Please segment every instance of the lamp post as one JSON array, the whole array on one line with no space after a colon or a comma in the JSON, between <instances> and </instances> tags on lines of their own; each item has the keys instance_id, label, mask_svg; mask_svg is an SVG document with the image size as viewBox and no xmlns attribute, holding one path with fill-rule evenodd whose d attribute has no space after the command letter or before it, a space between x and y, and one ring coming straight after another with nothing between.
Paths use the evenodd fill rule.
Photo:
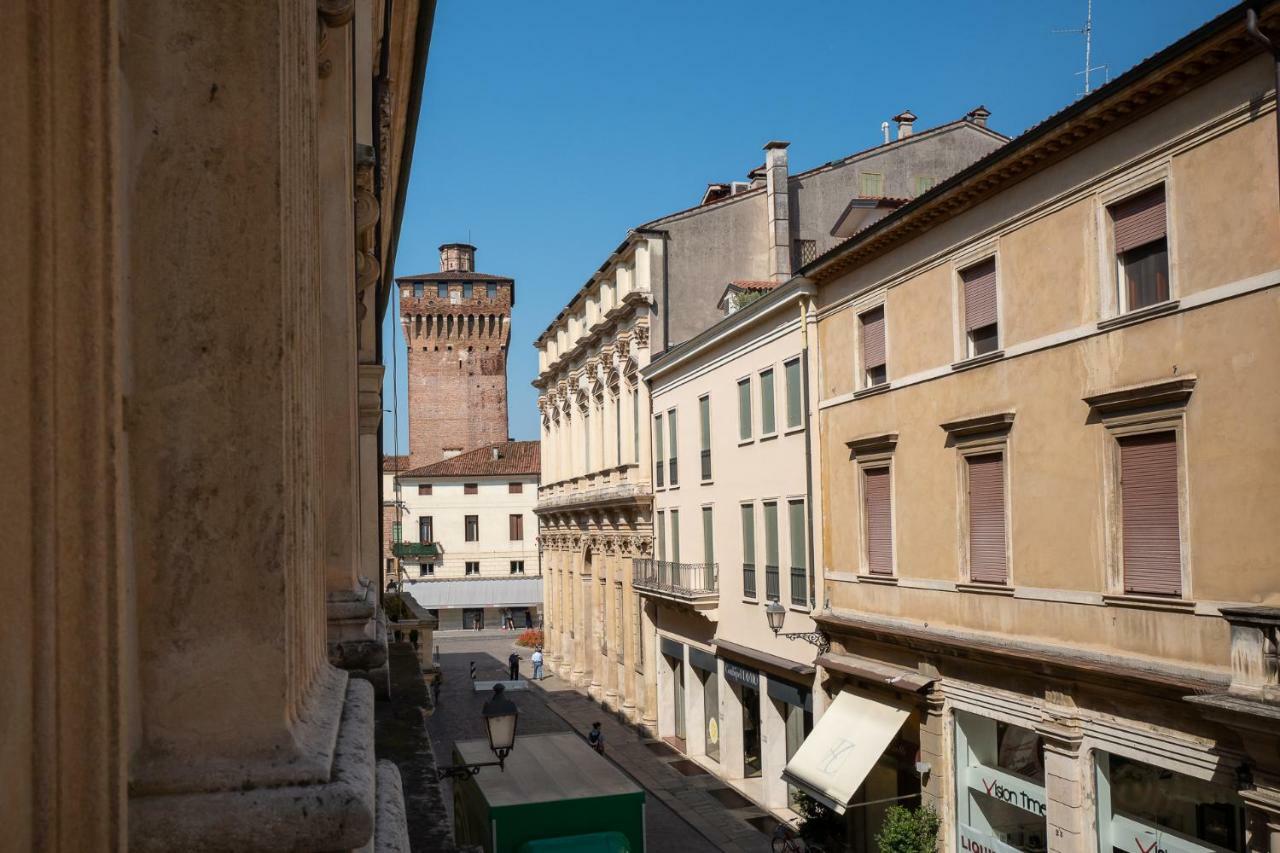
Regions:
<instances>
[{"instance_id":1,"label":"lamp post","mask_svg":"<svg viewBox=\"0 0 1280 853\"><path fill-rule=\"evenodd\" d=\"M830 639L821 629L811 632L780 633L786 617L786 609L775 600L771 600L765 608L766 619L770 628L776 636L788 639L801 639L817 647L820 654L827 654L831 648Z\"/></svg>"},{"instance_id":2,"label":"lamp post","mask_svg":"<svg viewBox=\"0 0 1280 853\"><path fill-rule=\"evenodd\" d=\"M485 703L481 711L486 727L486 731L491 749L497 757L497 761L472 764L451 765L437 768L437 780L448 778L461 780L477 775L481 768L486 767L497 766L504 771L505 758L513 751L519 711L516 704L504 696L504 685L499 683L494 685L493 694Z\"/></svg>"}]
</instances>

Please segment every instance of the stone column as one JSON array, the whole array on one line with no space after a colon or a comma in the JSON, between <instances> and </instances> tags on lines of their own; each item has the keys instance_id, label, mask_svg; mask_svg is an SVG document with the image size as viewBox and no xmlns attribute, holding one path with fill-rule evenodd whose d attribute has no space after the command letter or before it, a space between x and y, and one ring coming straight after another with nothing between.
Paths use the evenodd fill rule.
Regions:
<instances>
[{"instance_id":1,"label":"stone column","mask_svg":"<svg viewBox=\"0 0 1280 853\"><path fill-rule=\"evenodd\" d=\"M782 771L786 765L786 727L783 713L786 709L768 695L767 681L769 676L762 673L760 691L761 715L761 726L762 776L764 781L766 804L772 808L787 807L787 785L782 778Z\"/></svg>"},{"instance_id":2,"label":"stone column","mask_svg":"<svg viewBox=\"0 0 1280 853\"><path fill-rule=\"evenodd\" d=\"M608 568L607 576L602 581L600 588L603 600L602 609L609 616L605 620L606 641L609 654L602 662L604 670L603 684L605 705L615 711L619 706L619 691L617 662L620 650L617 625L622 616L617 605L618 558L611 543L606 559Z\"/></svg>"},{"instance_id":3,"label":"stone column","mask_svg":"<svg viewBox=\"0 0 1280 853\"><path fill-rule=\"evenodd\" d=\"M723 664L718 667L720 707L720 745L722 770L726 778L742 779L744 770L743 713L740 694L723 675Z\"/></svg>"},{"instance_id":4,"label":"stone column","mask_svg":"<svg viewBox=\"0 0 1280 853\"><path fill-rule=\"evenodd\" d=\"M930 764L930 770L924 781L922 801L931 804L940 816L944 818L941 833L944 840L941 849L949 849L945 840L950 837L954 823L953 782L952 760L953 750L947 737L945 696L936 682L924 699L920 712L920 761ZM825 692L820 689L822 673L820 671L815 686L815 722L819 697L824 710L829 703Z\"/></svg>"},{"instance_id":5,"label":"stone column","mask_svg":"<svg viewBox=\"0 0 1280 853\"><path fill-rule=\"evenodd\" d=\"M639 704L637 700L636 667L644 656L639 646L641 633L638 626L637 599L630 583L634 553L629 545L623 549L619 558L622 572L623 600L624 613L622 617L624 628L623 644L628 650L624 663L620 667L620 690L622 694L621 708L624 715L630 722L638 721L637 709Z\"/></svg>"},{"instance_id":6,"label":"stone column","mask_svg":"<svg viewBox=\"0 0 1280 853\"><path fill-rule=\"evenodd\" d=\"M1093 822L1088 820L1085 789L1092 789L1090 763L1081 751L1082 729L1070 721L1053 721L1040 724L1037 729L1044 742L1046 798L1046 825L1047 843L1050 853L1075 853L1089 849L1091 843L1088 833L1092 831Z\"/></svg>"},{"instance_id":7,"label":"stone column","mask_svg":"<svg viewBox=\"0 0 1280 853\"><path fill-rule=\"evenodd\" d=\"M1239 792L1244 800L1246 808L1247 848L1250 853L1280 853L1280 787L1269 786L1265 784Z\"/></svg>"},{"instance_id":8,"label":"stone column","mask_svg":"<svg viewBox=\"0 0 1280 853\"><path fill-rule=\"evenodd\" d=\"M640 724L649 731L657 731L658 684L656 674L659 666L656 639L656 627L653 620L655 605L651 602L645 600L641 610L642 623L641 628L641 641L645 648L643 680L644 706Z\"/></svg>"}]
</instances>

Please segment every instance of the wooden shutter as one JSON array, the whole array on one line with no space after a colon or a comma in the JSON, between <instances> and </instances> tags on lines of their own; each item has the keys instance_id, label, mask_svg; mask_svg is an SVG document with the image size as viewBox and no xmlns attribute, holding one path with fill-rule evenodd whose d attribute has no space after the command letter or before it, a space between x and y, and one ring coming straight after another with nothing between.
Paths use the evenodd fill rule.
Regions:
<instances>
[{"instance_id":1,"label":"wooden shutter","mask_svg":"<svg viewBox=\"0 0 1280 853\"><path fill-rule=\"evenodd\" d=\"M1165 237L1166 207L1164 186L1161 185L1136 196L1113 205L1110 209L1113 222L1115 251L1121 253Z\"/></svg>"},{"instance_id":2,"label":"wooden shutter","mask_svg":"<svg viewBox=\"0 0 1280 853\"><path fill-rule=\"evenodd\" d=\"M861 315L864 371L886 364L885 350L884 311L882 307Z\"/></svg>"},{"instance_id":3,"label":"wooden shutter","mask_svg":"<svg viewBox=\"0 0 1280 853\"><path fill-rule=\"evenodd\" d=\"M997 298L996 267L994 258L969 267L961 272L964 292L965 331L971 331L997 323Z\"/></svg>"},{"instance_id":4,"label":"wooden shutter","mask_svg":"<svg viewBox=\"0 0 1280 853\"><path fill-rule=\"evenodd\" d=\"M1121 459L1121 488L1124 592L1177 596L1181 594L1181 569L1179 523L1178 478L1176 437L1172 431L1123 438L1119 440Z\"/></svg>"},{"instance_id":5,"label":"wooden shutter","mask_svg":"<svg viewBox=\"0 0 1280 853\"><path fill-rule=\"evenodd\" d=\"M867 543L867 562L869 572L877 574L892 574L893 565L891 489L890 484L890 468L864 469L864 508Z\"/></svg>"},{"instance_id":6,"label":"wooden shutter","mask_svg":"<svg viewBox=\"0 0 1280 853\"><path fill-rule=\"evenodd\" d=\"M968 457L969 546L970 566L970 581L975 582L1003 584L1007 582L1004 480L1004 459L1001 453Z\"/></svg>"}]
</instances>

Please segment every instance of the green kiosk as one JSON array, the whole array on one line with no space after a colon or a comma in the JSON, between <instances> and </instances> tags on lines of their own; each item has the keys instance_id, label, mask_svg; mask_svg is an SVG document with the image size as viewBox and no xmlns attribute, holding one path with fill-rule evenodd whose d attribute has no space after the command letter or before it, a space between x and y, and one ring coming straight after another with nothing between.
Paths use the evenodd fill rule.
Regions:
<instances>
[{"instance_id":1,"label":"green kiosk","mask_svg":"<svg viewBox=\"0 0 1280 853\"><path fill-rule=\"evenodd\" d=\"M644 791L575 734L563 733L517 737L515 747L505 760L505 771L486 766L479 774L454 784L454 817L456 842L460 845L480 845L486 853L644 853ZM490 745L485 739L455 742L453 759L455 764L475 764L492 760Z\"/></svg>"}]
</instances>

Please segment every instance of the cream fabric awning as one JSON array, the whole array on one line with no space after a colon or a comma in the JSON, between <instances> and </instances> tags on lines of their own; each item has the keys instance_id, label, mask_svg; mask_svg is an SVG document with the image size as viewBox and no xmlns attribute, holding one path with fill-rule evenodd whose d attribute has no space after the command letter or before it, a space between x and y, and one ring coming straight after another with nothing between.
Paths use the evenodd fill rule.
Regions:
<instances>
[{"instance_id":1,"label":"cream fabric awning","mask_svg":"<svg viewBox=\"0 0 1280 853\"><path fill-rule=\"evenodd\" d=\"M909 715L907 711L844 691L836 697L783 771L783 777L842 815L873 766L887 748Z\"/></svg>"}]
</instances>

